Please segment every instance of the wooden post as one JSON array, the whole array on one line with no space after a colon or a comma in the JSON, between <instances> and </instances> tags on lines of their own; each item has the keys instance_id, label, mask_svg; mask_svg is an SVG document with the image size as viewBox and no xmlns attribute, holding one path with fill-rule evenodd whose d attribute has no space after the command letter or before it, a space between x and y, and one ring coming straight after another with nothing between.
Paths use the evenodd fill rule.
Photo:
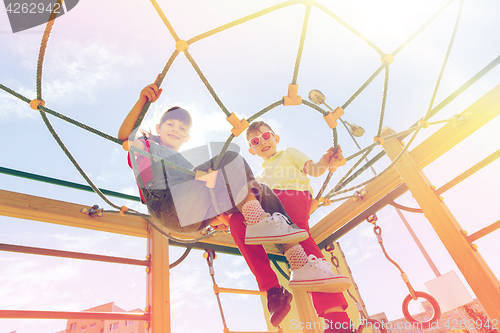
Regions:
<instances>
[{"instance_id":1,"label":"wooden post","mask_svg":"<svg viewBox=\"0 0 500 333\"><path fill-rule=\"evenodd\" d=\"M323 325L322 321L318 318L313 307L312 302L311 296L307 292L303 291L293 291L294 299L299 315L300 322L300 326L297 328L302 328L302 333L321 333Z\"/></svg>"},{"instance_id":2,"label":"wooden post","mask_svg":"<svg viewBox=\"0 0 500 333\"><path fill-rule=\"evenodd\" d=\"M148 327L150 333L171 333L170 318L169 279L169 256L168 247L169 243L168 238L164 237L161 233L153 228L149 227L148 234L148 258L151 264L147 271L147 309L150 314L150 321Z\"/></svg>"}]
</instances>

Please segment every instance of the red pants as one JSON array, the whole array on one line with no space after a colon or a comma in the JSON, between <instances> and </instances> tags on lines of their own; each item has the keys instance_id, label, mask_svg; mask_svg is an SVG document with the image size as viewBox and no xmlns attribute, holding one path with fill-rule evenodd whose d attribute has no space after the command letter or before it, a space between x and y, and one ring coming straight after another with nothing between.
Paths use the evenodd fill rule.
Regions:
<instances>
[{"instance_id":1,"label":"red pants","mask_svg":"<svg viewBox=\"0 0 500 333\"><path fill-rule=\"evenodd\" d=\"M266 252L262 245L246 245L244 241L246 228L242 214L232 214L229 223L232 237L246 261L250 269L256 278L260 290L263 291L279 285L278 279L275 273L272 269ZM291 219L299 228L309 231L309 227L308 222L311 203L311 196L309 192L289 191L284 191L274 190L274 191L282 203ZM333 307L341 305L345 310L347 307L347 303L342 293L332 293L310 292L314 307L318 316L322 317L325 311ZM304 249L307 255L312 254L319 258L324 257L319 248L311 236L300 243Z\"/></svg>"}]
</instances>

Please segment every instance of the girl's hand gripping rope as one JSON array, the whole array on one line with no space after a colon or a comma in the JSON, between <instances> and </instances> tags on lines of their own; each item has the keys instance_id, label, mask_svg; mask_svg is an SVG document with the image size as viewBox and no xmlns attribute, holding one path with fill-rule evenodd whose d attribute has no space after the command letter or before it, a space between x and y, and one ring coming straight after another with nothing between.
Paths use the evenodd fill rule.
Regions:
<instances>
[{"instance_id":1,"label":"girl's hand gripping rope","mask_svg":"<svg viewBox=\"0 0 500 333\"><path fill-rule=\"evenodd\" d=\"M158 87L156 83L158 80L161 74L160 73L154 83L147 86L143 89L141 90L140 97L144 102L151 101L149 102L154 103L160 96L163 90L163 89L158 88Z\"/></svg>"}]
</instances>

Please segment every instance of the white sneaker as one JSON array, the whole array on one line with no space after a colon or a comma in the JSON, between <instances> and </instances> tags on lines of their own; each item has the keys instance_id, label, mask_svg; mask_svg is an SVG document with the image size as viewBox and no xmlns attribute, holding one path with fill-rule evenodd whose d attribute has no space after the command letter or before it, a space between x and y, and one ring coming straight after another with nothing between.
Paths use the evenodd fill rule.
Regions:
<instances>
[{"instance_id":1,"label":"white sneaker","mask_svg":"<svg viewBox=\"0 0 500 333\"><path fill-rule=\"evenodd\" d=\"M349 278L345 276L336 274L333 273L331 263L322 258L318 259L315 255L308 255L308 262L303 267L292 270L289 283L290 288L295 290L325 292L333 293L342 292L346 290L350 287L351 283Z\"/></svg>"},{"instance_id":2,"label":"white sneaker","mask_svg":"<svg viewBox=\"0 0 500 333\"><path fill-rule=\"evenodd\" d=\"M293 242L299 242L308 238L309 236L308 232L302 229L294 228L289 224L287 218L280 213L276 212L272 216L269 214L264 214L260 222L246 226L245 243L250 245L255 244L281 244Z\"/></svg>"}]
</instances>

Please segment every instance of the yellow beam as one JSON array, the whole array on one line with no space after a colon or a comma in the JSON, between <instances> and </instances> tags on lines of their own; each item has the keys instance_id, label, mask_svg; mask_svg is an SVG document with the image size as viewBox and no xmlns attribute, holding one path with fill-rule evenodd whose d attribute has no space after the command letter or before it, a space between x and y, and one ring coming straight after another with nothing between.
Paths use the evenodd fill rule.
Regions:
<instances>
[{"instance_id":1,"label":"yellow beam","mask_svg":"<svg viewBox=\"0 0 500 333\"><path fill-rule=\"evenodd\" d=\"M128 312L127 313L115 312L93 312L85 311L79 312L57 311L44 311L22 310L0 310L0 318L21 319L72 319L89 320L93 319L100 320L148 320L149 318L148 314Z\"/></svg>"},{"instance_id":2,"label":"yellow beam","mask_svg":"<svg viewBox=\"0 0 500 333\"><path fill-rule=\"evenodd\" d=\"M148 234L147 230L148 226L147 222L140 217L129 215L122 216L118 214L105 214L101 217L91 217L86 214L81 213L81 208L90 208L88 206L13 192L4 190L0 190L0 215L30 220L57 224L62 225L134 236L146 238ZM237 248L230 234L221 233L200 242L218 245ZM191 239L200 237L201 233L187 233L181 234L175 233L171 233L172 236L185 239ZM273 246L266 246L267 253L278 254L282 254ZM163 231L168 232L167 229L162 228Z\"/></svg>"},{"instance_id":3,"label":"yellow beam","mask_svg":"<svg viewBox=\"0 0 500 333\"><path fill-rule=\"evenodd\" d=\"M308 292L302 291L298 291L292 290L296 307L299 314L300 322L294 322L300 330L301 327L303 333L322 333L323 323L317 316L315 310L313 306L311 297Z\"/></svg>"},{"instance_id":4,"label":"yellow beam","mask_svg":"<svg viewBox=\"0 0 500 333\"><path fill-rule=\"evenodd\" d=\"M257 295L263 296L267 295L266 291L251 290L243 289L225 288L214 285L214 290L216 294L219 293L231 293L238 294Z\"/></svg>"},{"instance_id":5,"label":"yellow beam","mask_svg":"<svg viewBox=\"0 0 500 333\"><path fill-rule=\"evenodd\" d=\"M473 116L464 124L454 129L451 124L447 124L410 152L419 168L423 168L428 165L491 120L500 114L500 85L498 85L491 90L461 113L473 112ZM347 200L311 228L311 234L317 243L319 243L384 197L393 190L403 183L402 179L395 169L391 169L379 178L365 186L367 193L363 200L355 202L352 200Z\"/></svg>"},{"instance_id":6,"label":"yellow beam","mask_svg":"<svg viewBox=\"0 0 500 333\"><path fill-rule=\"evenodd\" d=\"M146 229L147 223L141 218L130 216L123 217L118 214L106 214L101 217L91 217L80 212L82 208L89 208L89 206L80 205L56 200L8 191L0 190L0 215L30 220L96 230L141 237L147 237L147 233Z\"/></svg>"},{"instance_id":7,"label":"yellow beam","mask_svg":"<svg viewBox=\"0 0 500 333\"><path fill-rule=\"evenodd\" d=\"M428 220L471 287L474 293L483 306L490 318L500 318L500 283L473 244L469 243L461 227L449 209L432 187L431 183L427 178L411 154L405 153L397 163L396 161L395 167L423 211L425 216ZM390 158L394 160L402 149L401 144L396 138L385 142L383 146ZM496 99L500 108L500 100L497 93ZM386 135L392 134L387 131Z\"/></svg>"}]
</instances>

